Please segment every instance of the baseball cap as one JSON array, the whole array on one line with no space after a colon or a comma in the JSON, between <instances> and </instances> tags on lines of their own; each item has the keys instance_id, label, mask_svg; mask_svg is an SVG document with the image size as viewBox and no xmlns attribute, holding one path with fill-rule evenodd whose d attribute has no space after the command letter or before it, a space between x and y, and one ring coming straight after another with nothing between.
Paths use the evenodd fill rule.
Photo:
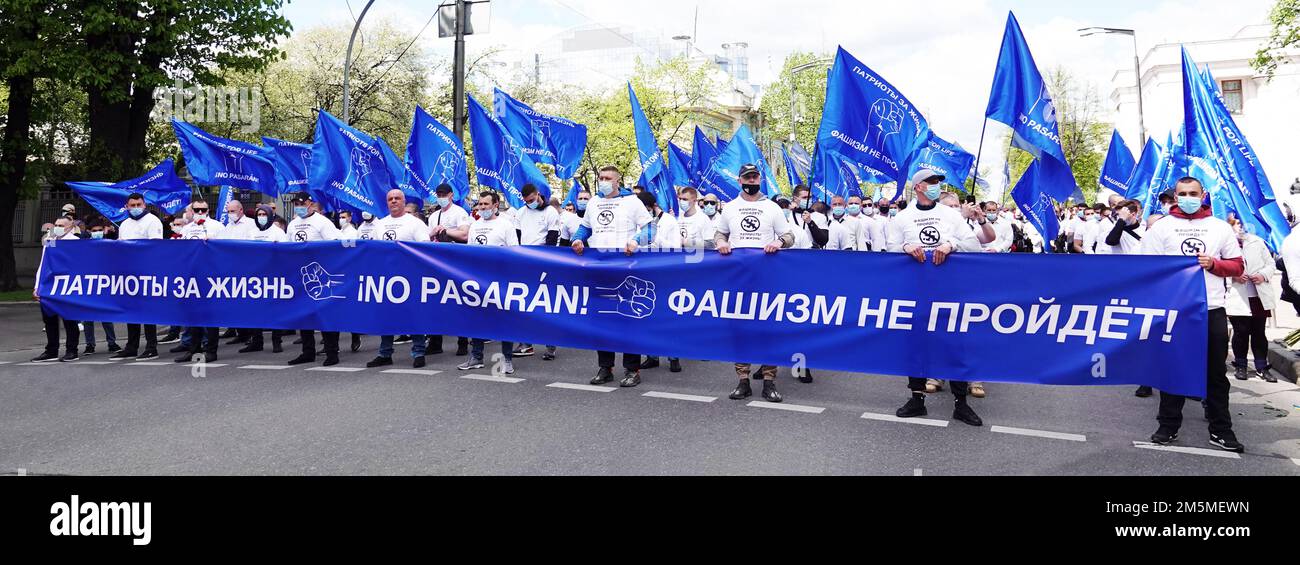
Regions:
<instances>
[{"instance_id":1,"label":"baseball cap","mask_svg":"<svg viewBox=\"0 0 1300 565\"><path fill-rule=\"evenodd\" d=\"M758 168L753 164L744 164L739 170L738 177L743 177L749 174L756 173L760 172Z\"/></svg>"},{"instance_id":2,"label":"baseball cap","mask_svg":"<svg viewBox=\"0 0 1300 565\"><path fill-rule=\"evenodd\" d=\"M921 182L928 182L932 180L939 182L946 180L945 176L927 168L922 168L915 173L911 178L911 183L913 186Z\"/></svg>"},{"instance_id":3,"label":"baseball cap","mask_svg":"<svg viewBox=\"0 0 1300 565\"><path fill-rule=\"evenodd\" d=\"M70 203L63 205L62 210L63 212L74 213L75 213L75 206Z\"/></svg>"},{"instance_id":4,"label":"baseball cap","mask_svg":"<svg viewBox=\"0 0 1300 565\"><path fill-rule=\"evenodd\" d=\"M450 194L453 190L449 184L443 183L438 186L435 190L435 194Z\"/></svg>"},{"instance_id":5,"label":"baseball cap","mask_svg":"<svg viewBox=\"0 0 1300 565\"><path fill-rule=\"evenodd\" d=\"M311 201L312 199L309 193L305 192L298 192L293 195L292 200L293 203Z\"/></svg>"}]
</instances>

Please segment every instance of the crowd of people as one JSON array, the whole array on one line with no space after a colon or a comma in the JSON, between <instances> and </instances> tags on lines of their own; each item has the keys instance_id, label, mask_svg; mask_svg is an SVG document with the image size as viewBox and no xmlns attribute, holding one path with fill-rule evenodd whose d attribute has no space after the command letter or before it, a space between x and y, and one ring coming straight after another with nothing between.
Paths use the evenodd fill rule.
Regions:
<instances>
[{"instance_id":1,"label":"crowd of people","mask_svg":"<svg viewBox=\"0 0 1300 565\"><path fill-rule=\"evenodd\" d=\"M963 203L958 193L945 189L945 176L923 168L910 179L911 200L874 199L857 194L815 202L808 187L797 185L789 196L769 197L762 192L760 169L747 164L738 171L739 197L727 203L688 186L677 190L677 214L662 209L653 194L641 187L625 187L621 171L610 165L599 170L595 192L581 190L569 205L544 197L534 185L522 187L523 207L509 208L499 193L484 190L471 202L472 213L453 202L453 188L442 184L427 209L421 209L396 188L386 195L387 216L341 211L331 219L307 192L293 195L289 220L280 216L274 203L247 210L237 198L227 203L224 222L215 220L210 204L200 199L166 221L147 211L143 196L133 193L127 202L128 217L119 224L81 224L71 204L49 228L45 239L226 239L271 242L301 242L356 239L496 246L562 246L580 255L590 248L634 253L639 249L708 249L725 256L740 248L762 249L770 255L786 249L903 253L941 267L952 253L1038 253L1195 255L1204 271L1210 319L1206 398L1202 399L1213 443L1224 450L1243 451L1232 430L1228 406L1227 353L1231 342L1234 378L1276 381L1270 372L1264 328L1277 303L1273 282L1285 276L1285 262L1300 261L1300 240L1288 239L1278 260L1260 237L1234 218L1226 222L1212 216L1199 180L1185 177L1160 197L1161 210L1143 219L1143 204L1114 195L1095 205L1057 205L1061 228L1057 240L1045 241L1018 209L994 201ZM263 351L267 334L277 354L294 332L254 328L172 328L160 338L154 324L128 324L125 344L118 345L112 324L101 323L113 359L155 360L159 345L175 343L176 363L216 361L221 340L245 353ZM953 418L975 427L983 424L967 398L986 398L986 384L910 377L908 401L896 412L901 419L927 415L926 398L947 387L954 397ZM94 323L64 320L42 306L48 345L35 362L71 361L96 352ZM378 354L367 367L392 366L397 345L408 344L413 367L424 367L428 355L443 354L443 335L380 336ZM296 342L302 349L288 364L339 364L339 331L321 331L319 349L315 330L299 330ZM737 383L728 397L738 400L753 396L750 380L762 380L761 398L772 403L784 400L777 388L777 366L734 365ZM1176 441L1185 397L1161 392L1155 444ZM620 387L637 387L644 372L660 367L660 358L622 352ZM455 355L468 358L456 368L467 371L483 368L487 339L457 336ZM513 375L515 359L536 355L535 344L500 342L501 372ZM593 386L615 381L616 352L599 351ZM793 376L802 383L814 382L811 369L794 369ZM541 360L555 360L557 348L545 345ZM360 351L363 335L351 334L351 351ZM669 372L682 372L680 359L668 358ZM59 356L60 326L65 336L65 355ZM1139 387L1138 397L1152 396L1150 387ZM83 327L86 349L77 352Z\"/></svg>"}]
</instances>

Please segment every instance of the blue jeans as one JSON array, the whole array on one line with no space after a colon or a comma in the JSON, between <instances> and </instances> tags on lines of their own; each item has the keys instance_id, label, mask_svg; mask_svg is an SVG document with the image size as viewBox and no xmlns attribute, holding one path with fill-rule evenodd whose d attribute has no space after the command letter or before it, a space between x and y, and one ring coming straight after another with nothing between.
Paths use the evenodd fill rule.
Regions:
<instances>
[{"instance_id":1,"label":"blue jeans","mask_svg":"<svg viewBox=\"0 0 1300 565\"><path fill-rule=\"evenodd\" d=\"M483 359L485 340L477 338L471 339L471 357L476 360L482 361ZM500 341L503 356L506 361L512 361L513 357L513 342Z\"/></svg>"},{"instance_id":2,"label":"blue jeans","mask_svg":"<svg viewBox=\"0 0 1300 565\"><path fill-rule=\"evenodd\" d=\"M111 323L103 322L102 324L105 336L106 344L112 347L117 347L115 328ZM92 347L95 346L95 331L93 322L85 322L84 335L85 333L85 344Z\"/></svg>"},{"instance_id":3,"label":"blue jeans","mask_svg":"<svg viewBox=\"0 0 1300 565\"><path fill-rule=\"evenodd\" d=\"M411 354L412 358L424 357L428 341L425 336L419 335L411 335ZM378 355L385 358L391 358L394 353L394 336L390 335L381 336L380 345Z\"/></svg>"}]
</instances>

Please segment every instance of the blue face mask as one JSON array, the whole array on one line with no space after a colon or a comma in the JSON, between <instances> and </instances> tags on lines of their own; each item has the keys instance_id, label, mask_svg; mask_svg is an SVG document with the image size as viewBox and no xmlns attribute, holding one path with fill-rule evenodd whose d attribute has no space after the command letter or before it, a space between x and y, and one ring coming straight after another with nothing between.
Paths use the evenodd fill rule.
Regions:
<instances>
[{"instance_id":1,"label":"blue face mask","mask_svg":"<svg viewBox=\"0 0 1300 565\"><path fill-rule=\"evenodd\" d=\"M257 223L261 226L266 226L269 222L269 217L259 215L256 219Z\"/></svg>"},{"instance_id":2,"label":"blue face mask","mask_svg":"<svg viewBox=\"0 0 1300 565\"><path fill-rule=\"evenodd\" d=\"M716 206L712 204L705 204L702 208L705 214L709 216L712 216L716 214Z\"/></svg>"},{"instance_id":3,"label":"blue face mask","mask_svg":"<svg viewBox=\"0 0 1300 565\"><path fill-rule=\"evenodd\" d=\"M575 208L579 211L585 211L587 208L588 201L582 200L577 200Z\"/></svg>"},{"instance_id":4,"label":"blue face mask","mask_svg":"<svg viewBox=\"0 0 1300 565\"><path fill-rule=\"evenodd\" d=\"M440 208L447 208L450 204L450 198L443 198L441 197L437 199L437 203Z\"/></svg>"},{"instance_id":5,"label":"blue face mask","mask_svg":"<svg viewBox=\"0 0 1300 565\"><path fill-rule=\"evenodd\" d=\"M495 210L490 208L479 210L479 215L481 219L486 220L492 220L495 216Z\"/></svg>"},{"instance_id":6,"label":"blue face mask","mask_svg":"<svg viewBox=\"0 0 1300 565\"><path fill-rule=\"evenodd\" d=\"M833 207L832 212L835 217L840 217L844 215L845 211L845 207Z\"/></svg>"},{"instance_id":7,"label":"blue face mask","mask_svg":"<svg viewBox=\"0 0 1300 565\"><path fill-rule=\"evenodd\" d=\"M134 219L138 219L142 217L146 213L146 209L142 207L138 208L128 208L128 212L130 216Z\"/></svg>"},{"instance_id":8,"label":"blue face mask","mask_svg":"<svg viewBox=\"0 0 1300 565\"><path fill-rule=\"evenodd\" d=\"M94 239L103 239L104 237L104 232L100 231L95 231L91 232L91 238Z\"/></svg>"},{"instance_id":9,"label":"blue face mask","mask_svg":"<svg viewBox=\"0 0 1300 565\"><path fill-rule=\"evenodd\" d=\"M1178 207L1186 214L1193 214L1201 209L1202 201L1200 198L1178 196Z\"/></svg>"},{"instance_id":10,"label":"blue face mask","mask_svg":"<svg viewBox=\"0 0 1300 565\"><path fill-rule=\"evenodd\" d=\"M895 217L898 213L898 209L892 208L889 211L888 215L891 217Z\"/></svg>"},{"instance_id":11,"label":"blue face mask","mask_svg":"<svg viewBox=\"0 0 1300 565\"><path fill-rule=\"evenodd\" d=\"M855 216L859 215L862 211L862 207L859 205L848 205L846 211L851 215Z\"/></svg>"},{"instance_id":12,"label":"blue face mask","mask_svg":"<svg viewBox=\"0 0 1300 565\"><path fill-rule=\"evenodd\" d=\"M527 207L532 210L536 210L539 208L540 202L536 201L531 202L527 203Z\"/></svg>"},{"instance_id":13,"label":"blue face mask","mask_svg":"<svg viewBox=\"0 0 1300 565\"><path fill-rule=\"evenodd\" d=\"M928 185L924 192L924 193L928 199L933 201L938 199L940 196L942 191L940 185L936 184L932 185Z\"/></svg>"},{"instance_id":14,"label":"blue face mask","mask_svg":"<svg viewBox=\"0 0 1300 565\"><path fill-rule=\"evenodd\" d=\"M308 208L304 206L299 207L294 207L294 212L297 217L304 218L308 215Z\"/></svg>"}]
</instances>

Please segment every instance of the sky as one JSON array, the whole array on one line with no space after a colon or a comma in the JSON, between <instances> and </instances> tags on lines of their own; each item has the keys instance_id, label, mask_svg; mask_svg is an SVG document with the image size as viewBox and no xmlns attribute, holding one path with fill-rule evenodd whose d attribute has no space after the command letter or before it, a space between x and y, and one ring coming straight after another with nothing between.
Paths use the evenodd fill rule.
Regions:
<instances>
[{"instance_id":1,"label":"sky","mask_svg":"<svg viewBox=\"0 0 1300 565\"><path fill-rule=\"evenodd\" d=\"M840 45L883 76L921 108L937 133L975 151L979 142L983 116L1008 10L1015 12L1041 70L1063 65L1094 87L1107 105L1116 71L1128 72L1119 79L1132 85L1133 46L1128 36L1108 35L1080 38L1077 28L1100 26L1136 29L1141 53L1156 44L1232 37L1244 26L1265 23L1272 0L1091 0L1086 2L1051 0L931 0L926 3L835 0L774 1L769 0L491 0L489 32L468 38L469 50L502 47L508 57L529 58L538 46L573 28L597 24L661 31L665 37L693 33L695 9L699 10L697 46L707 52L721 53L721 43L743 41L749 44L751 82L762 86L776 79L786 54L796 50L833 52ZM352 23L351 10L359 13L366 0L293 0L284 10L298 31L318 25ZM377 0L365 20L386 19L417 33L435 12L437 0ZM451 55L452 40L437 38L436 22L421 35L420 43L436 54Z\"/></svg>"}]
</instances>

